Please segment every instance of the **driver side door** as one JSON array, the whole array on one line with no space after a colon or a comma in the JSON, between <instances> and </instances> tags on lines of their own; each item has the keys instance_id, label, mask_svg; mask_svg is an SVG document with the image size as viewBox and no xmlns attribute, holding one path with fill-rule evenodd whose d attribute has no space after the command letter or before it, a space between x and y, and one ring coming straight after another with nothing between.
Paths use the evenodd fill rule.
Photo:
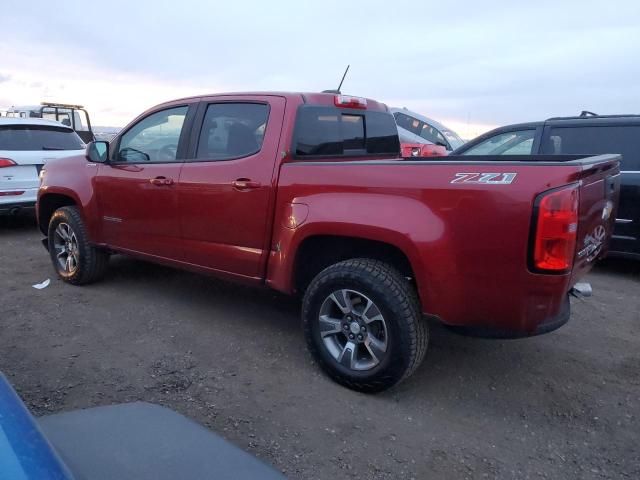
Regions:
<instances>
[{"instance_id":1,"label":"driver side door","mask_svg":"<svg viewBox=\"0 0 640 480\"><path fill-rule=\"evenodd\" d=\"M101 219L103 241L110 247L155 258L179 261L183 259L176 188L186 153L189 126L196 104L184 104L153 111L132 124L113 142L109 162L101 165L95 179L95 187Z\"/></svg>"}]
</instances>

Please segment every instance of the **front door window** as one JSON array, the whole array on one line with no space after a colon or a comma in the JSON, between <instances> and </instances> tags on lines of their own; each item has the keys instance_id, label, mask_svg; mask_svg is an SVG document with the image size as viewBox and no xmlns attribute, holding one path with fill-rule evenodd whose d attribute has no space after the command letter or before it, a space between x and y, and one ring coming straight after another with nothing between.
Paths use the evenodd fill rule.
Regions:
<instances>
[{"instance_id":1,"label":"front door window","mask_svg":"<svg viewBox=\"0 0 640 480\"><path fill-rule=\"evenodd\" d=\"M115 162L138 163L166 163L175 162L178 158L178 147L184 121L188 110L187 105L156 112L146 117L129 129L121 138L115 158Z\"/></svg>"}]
</instances>

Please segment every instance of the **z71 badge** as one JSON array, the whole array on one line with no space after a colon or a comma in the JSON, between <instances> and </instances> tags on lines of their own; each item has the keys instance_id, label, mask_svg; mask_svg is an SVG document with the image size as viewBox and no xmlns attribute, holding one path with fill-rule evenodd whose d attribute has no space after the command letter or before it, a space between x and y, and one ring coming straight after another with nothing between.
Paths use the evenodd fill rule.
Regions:
<instances>
[{"instance_id":1,"label":"z71 badge","mask_svg":"<svg viewBox=\"0 0 640 480\"><path fill-rule=\"evenodd\" d=\"M516 173L456 173L454 178L450 183L492 184L511 184L515 179L517 175Z\"/></svg>"},{"instance_id":2,"label":"z71 badge","mask_svg":"<svg viewBox=\"0 0 640 480\"><path fill-rule=\"evenodd\" d=\"M578 251L578 258L586 257L589 262L595 259L603 248L606 237L606 228L602 225L598 225L591 234L587 234L584 239L584 248Z\"/></svg>"}]
</instances>

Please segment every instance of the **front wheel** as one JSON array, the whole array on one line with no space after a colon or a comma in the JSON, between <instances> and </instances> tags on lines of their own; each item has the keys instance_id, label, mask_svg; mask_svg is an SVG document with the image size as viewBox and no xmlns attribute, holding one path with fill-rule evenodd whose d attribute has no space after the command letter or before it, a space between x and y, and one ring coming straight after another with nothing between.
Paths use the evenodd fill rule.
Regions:
<instances>
[{"instance_id":1,"label":"front wheel","mask_svg":"<svg viewBox=\"0 0 640 480\"><path fill-rule=\"evenodd\" d=\"M66 206L55 211L49 223L48 234L48 243L49 251L53 265L57 273L64 281L76 285L88 284L101 278L106 270L108 264L109 254L91 245L81 216L77 208L72 206Z\"/></svg>"},{"instance_id":2,"label":"front wheel","mask_svg":"<svg viewBox=\"0 0 640 480\"><path fill-rule=\"evenodd\" d=\"M304 296L302 313L306 340L311 353L326 373L337 382L355 390L366 392L378 392L391 387L410 375L421 362L426 352L428 340L428 327L422 316L414 288L400 273L390 266L380 261L368 259L351 259L328 267L314 278Z\"/></svg>"}]
</instances>

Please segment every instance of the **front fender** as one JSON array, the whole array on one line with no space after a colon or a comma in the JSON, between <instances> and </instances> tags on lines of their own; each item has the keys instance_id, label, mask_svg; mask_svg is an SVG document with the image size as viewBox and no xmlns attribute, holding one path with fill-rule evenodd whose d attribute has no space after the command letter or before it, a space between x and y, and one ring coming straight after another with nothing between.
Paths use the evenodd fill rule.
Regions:
<instances>
[{"instance_id":1,"label":"front fender","mask_svg":"<svg viewBox=\"0 0 640 480\"><path fill-rule=\"evenodd\" d=\"M100 166L94 163L88 162L85 156L75 156L57 160L48 164L38 192L37 209L38 221L40 225L41 206L47 195L56 195L71 198L80 211L89 235L92 241L96 241L99 235L97 217L96 205L93 186L93 180ZM46 236L47 226L41 224L40 228Z\"/></svg>"}]
</instances>

